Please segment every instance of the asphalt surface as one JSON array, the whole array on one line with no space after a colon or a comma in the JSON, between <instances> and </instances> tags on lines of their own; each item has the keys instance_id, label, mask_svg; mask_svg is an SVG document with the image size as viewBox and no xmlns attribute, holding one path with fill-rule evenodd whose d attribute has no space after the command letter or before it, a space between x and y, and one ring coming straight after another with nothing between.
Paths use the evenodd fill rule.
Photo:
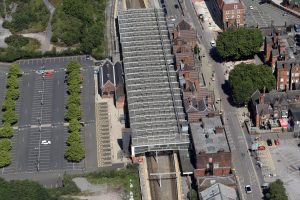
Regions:
<instances>
[{"instance_id":1,"label":"asphalt surface","mask_svg":"<svg viewBox=\"0 0 300 200\"><path fill-rule=\"evenodd\" d=\"M246 20L245 25L250 26L268 27L270 26L272 21L273 21L273 25L280 26L286 25L285 24L289 25L293 25L296 23L300 23L300 19L290 14L285 15L287 16L282 15L286 12L268 3L260 4L260 0L244 0L245 7L246 13L245 18L246 16ZM254 9L250 9L250 6L254 7L252 8Z\"/></svg>"},{"instance_id":2,"label":"asphalt surface","mask_svg":"<svg viewBox=\"0 0 300 200\"><path fill-rule=\"evenodd\" d=\"M225 81L224 70L221 64L213 59L211 58L216 56L213 50L211 50L210 41L216 39L216 34L210 31L206 26L202 26L199 21L196 15L191 1L186 1L185 5L188 12L190 16L192 22L197 31L197 33L205 50L210 56L208 58L213 70L216 72L215 79L215 92L217 97L218 95L221 99L222 109L225 117L223 117L229 143L230 143L232 155L232 163L235 168L236 172L240 185L240 190L242 191L242 195L244 199L255 200L261 199L262 196L260 188L260 184L258 180L254 165L251 161L251 157L248 153L248 149L247 142L245 135L241 127L240 121L237 116L237 108L232 105L231 106L229 92L230 94L230 89ZM253 194L245 194L244 186L249 184L252 186Z\"/></svg>"},{"instance_id":3,"label":"asphalt surface","mask_svg":"<svg viewBox=\"0 0 300 200\"><path fill-rule=\"evenodd\" d=\"M95 102L93 72L93 62L85 59L85 56L74 56L70 57L48 58L25 60L18 61L25 74L20 79L20 97L17 103L16 111L19 117L19 120L15 127L15 133L13 138L12 163L10 166L0 169L0 175L10 174L39 173L53 171L87 171L95 170L97 166L95 126L95 117L94 106ZM65 110L65 103L67 99L67 87L65 81L65 67L70 60L78 60L81 65L81 70L83 79L82 98L82 107L83 115L81 120L84 125L82 128L82 141L86 148L86 157L82 162L78 163L69 162L64 158L64 154L66 147L66 141L68 136L67 125L64 120ZM41 74L35 73L44 65L46 70L53 70L53 76L43 78ZM51 141L51 144L41 144L41 140ZM3 87L0 81L0 94L2 93ZM1 82L2 80L2 73L0 73ZM41 129L39 129L39 124L41 124Z\"/></svg>"}]
</instances>

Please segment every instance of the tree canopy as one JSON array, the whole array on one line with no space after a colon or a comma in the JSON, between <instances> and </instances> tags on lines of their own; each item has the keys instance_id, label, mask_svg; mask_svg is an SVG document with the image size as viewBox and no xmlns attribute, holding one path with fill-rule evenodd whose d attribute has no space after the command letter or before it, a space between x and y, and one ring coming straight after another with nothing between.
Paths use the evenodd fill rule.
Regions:
<instances>
[{"instance_id":1,"label":"tree canopy","mask_svg":"<svg viewBox=\"0 0 300 200\"><path fill-rule=\"evenodd\" d=\"M262 65L248 64L242 63L235 66L233 70L229 73L229 82L232 90L232 94L234 102L239 105L246 104L249 100L250 96L257 90L264 90L265 88L266 92L271 90L275 88L276 82L271 70L268 66Z\"/></svg>"},{"instance_id":2,"label":"tree canopy","mask_svg":"<svg viewBox=\"0 0 300 200\"><path fill-rule=\"evenodd\" d=\"M243 58L248 58L246 57L252 56L260 51L260 49L263 43L263 37L261 32L260 29L252 28L251 29L247 28L229 28L218 36L216 46L218 52L223 59L236 60Z\"/></svg>"},{"instance_id":3,"label":"tree canopy","mask_svg":"<svg viewBox=\"0 0 300 200\"><path fill-rule=\"evenodd\" d=\"M266 193L267 200L288 200L288 199L285 188L284 187L283 182L279 179L276 180L276 181L269 184L269 190L267 194Z\"/></svg>"}]
</instances>

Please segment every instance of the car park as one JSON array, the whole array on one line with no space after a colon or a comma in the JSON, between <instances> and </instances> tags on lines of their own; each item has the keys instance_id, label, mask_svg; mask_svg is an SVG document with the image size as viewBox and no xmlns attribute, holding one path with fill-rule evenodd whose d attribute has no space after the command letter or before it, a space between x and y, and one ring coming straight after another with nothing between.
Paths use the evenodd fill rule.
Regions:
<instances>
[{"instance_id":1,"label":"car park","mask_svg":"<svg viewBox=\"0 0 300 200\"><path fill-rule=\"evenodd\" d=\"M252 190L250 185L246 185L245 188L245 190L247 194L252 193Z\"/></svg>"}]
</instances>

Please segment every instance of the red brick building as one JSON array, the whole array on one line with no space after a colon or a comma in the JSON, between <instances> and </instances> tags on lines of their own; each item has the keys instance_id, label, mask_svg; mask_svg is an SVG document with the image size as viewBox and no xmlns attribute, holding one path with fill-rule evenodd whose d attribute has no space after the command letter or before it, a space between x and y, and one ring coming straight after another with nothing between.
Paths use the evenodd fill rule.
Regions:
<instances>
[{"instance_id":1,"label":"red brick building","mask_svg":"<svg viewBox=\"0 0 300 200\"><path fill-rule=\"evenodd\" d=\"M190 123L191 133L192 139L195 152L195 159L196 161L195 166L196 168L194 173L196 177L211 176L226 176L230 174L231 168L231 153L226 139L225 132L223 125L219 116L214 117L202 118L202 123Z\"/></svg>"},{"instance_id":2,"label":"red brick building","mask_svg":"<svg viewBox=\"0 0 300 200\"><path fill-rule=\"evenodd\" d=\"M265 37L264 52L265 50L265 62L270 64L276 76L276 86L277 90L285 91L290 90L299 89L300 71L300 48L296 38L300 36L291 36L282 30L274 29L270 34Z\"/></svg>"},{"instance_id":3,"label":"red brick building","mask_svg":"<svg viewBox=\"0 0 300 200\"><path fill-rule=\"evenodd\" d=\"M245 10L243 2L240 0L216 0L217 5L220 11L221 17L221 19L223 23L223 28L226 29L233 26L238 27L243 27L244 25L244 20Z\"/></svg>"},{"instance_id":4,"label":"red brick building","mask_svg":"<svg viewBox=\"0 0 300 200\"><path fill-rule=\"evenodd\" d=\"M114 65L110 60L106 60L99 68L98 79L98 91L102 98L114 98L116 107L118 108L122 108L124 107L125 99L124 84L123 71L122 65L120 62L116 62Z\"/></svg>"}]
</instances>

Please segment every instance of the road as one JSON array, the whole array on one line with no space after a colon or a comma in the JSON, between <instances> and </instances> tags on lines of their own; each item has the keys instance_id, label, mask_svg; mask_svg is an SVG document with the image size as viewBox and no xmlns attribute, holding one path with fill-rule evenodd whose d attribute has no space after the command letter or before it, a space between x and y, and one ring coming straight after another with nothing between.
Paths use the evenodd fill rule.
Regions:
<instances>
[{"instance_id":1,"label":"road","mask_svg":"<svg viewBox=\"0 0 300 200\"><path fill-rule=\"evenodd\" d=\"M195 12L191 1L186 1L185 6L186 6L186 10L190 11L189 14L192 22L203 45L207 53L211 55L210 57L206 56L209 60L208 60L216 74L215 87L215 92L217 97L221 98L221 102L222 108L224 115L224 122L227 134L228 139L231 147L232 155L232 163L235 168L238 179L241 187L242 195L245 199L252 200L256 200L261 199L262 195L260 188L260 184L258 180L254 165L251 161L251 157L248 153L248 148L246 138L244 133L241 127L240 121L237 116L237 108L232 105L231 106L229 92L230 94L230 89L228 85L225 81L224 70L222 66L219 62L211 58L215 56L214 50L211 49L209 42L216 39L216 34L212 33L205 25L202 27ZM252 186L253 194L245 194L244 186L249 184Z\"/></svg>"}]
</instances>

